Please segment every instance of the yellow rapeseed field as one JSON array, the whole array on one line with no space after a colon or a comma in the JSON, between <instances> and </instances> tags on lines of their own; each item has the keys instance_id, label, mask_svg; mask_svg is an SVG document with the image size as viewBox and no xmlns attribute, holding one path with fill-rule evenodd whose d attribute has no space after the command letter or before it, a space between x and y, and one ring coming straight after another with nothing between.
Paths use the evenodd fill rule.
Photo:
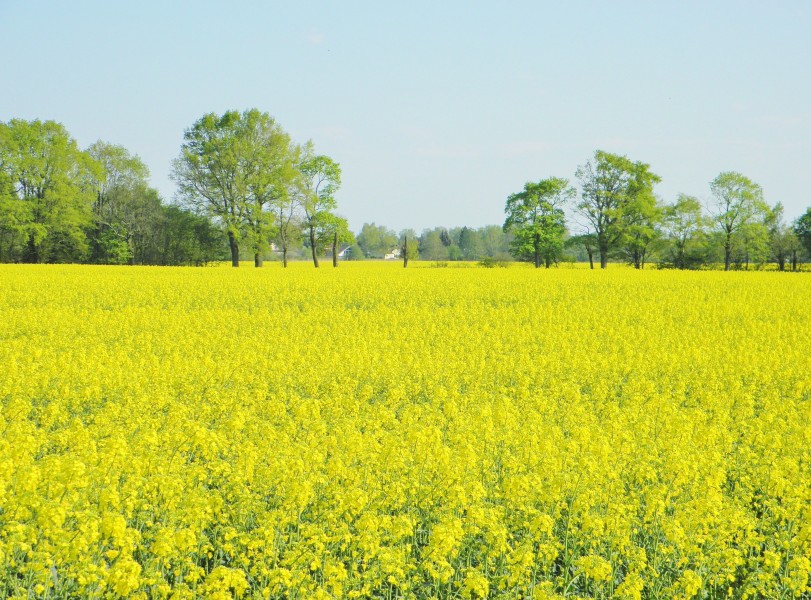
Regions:
<instances>
[{"instance_id":1,"label":"yellow rapeseed field","mask_svg":"<svg viewBox=\"0 0 811 600\"><path fill-rule=\"evenodd\" d=\"M629 599L808 598L811 549L811 277L801 274L559 269L408 268L362 263L315 269L305 264L261 269L56 266L0 266L0 597L260 598Z\"/></svg>"}]
</instances>

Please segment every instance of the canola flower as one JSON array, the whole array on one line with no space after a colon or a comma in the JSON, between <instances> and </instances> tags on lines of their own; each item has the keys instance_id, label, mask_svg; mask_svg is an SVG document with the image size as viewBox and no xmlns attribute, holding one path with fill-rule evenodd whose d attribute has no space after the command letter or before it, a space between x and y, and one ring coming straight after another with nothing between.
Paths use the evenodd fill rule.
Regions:
<instances>
[{"instance_id":1,"label":"canola flower","mask_svg":"<svg viewBox=\"0 0 811 600\"><path fill-rule=\"evenodd\" d=\"M0 265L0 596L20 598L435 598L634 599L809 598L811 544L811 282L804 274L504 269L410 269L364 263L317 270L300 266L254 270Z\"/></svg>"}]
</instances>

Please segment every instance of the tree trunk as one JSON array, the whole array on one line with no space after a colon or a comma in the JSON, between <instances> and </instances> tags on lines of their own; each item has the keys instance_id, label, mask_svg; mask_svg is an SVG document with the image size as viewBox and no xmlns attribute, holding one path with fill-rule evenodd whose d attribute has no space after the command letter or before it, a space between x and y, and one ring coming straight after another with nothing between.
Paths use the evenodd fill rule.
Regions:
<instances>
[{"instance_id":1,"label":"tree trunk","mask_svg":"<svg viewBox=\"0 0 811 600\"><path fill-rule=\"evenodd\" d=\"M590 267L590 269L594 270L593 251L591 247L586 247L586 251L588 256Z\"/></svg>"},{"instance_id":2,"label":"tree trunk","mask_svg":"<svg viewBox=\"0 0 811 600\"><path fill-rule=\"evenodd\" d=\"M309 236L311 247L311 251L313 262L315 268L319 268L319 264L316 247L315 241L314 228L311 226L309 229Z\"/></svg>"},{"instance_id":3,"label":"tree trunk","mask_svg":"<svg viewBox=\"0 0 811 600\"><path fill-rule=\"evenodd\" d=\"M404 243L402 251L403 253L403 264L404 268L407 268L408 264L408 240L406 235L404 238Z\"/></svg>"},{"instance_id":4,"label":"tree trunk","mask_svg":"<svg viewBox=\"0 0 811 600\"><path fill-rule=\"evenodd\" d=\"M781 271L785 271L785 257L781 255L777 257L778 265L778 270Z\"/></svg>"},{"instance_id":5,"label":"tree trunk","mask_svg":"<svg viewBox=\"0 0 811 600\"><path fill-rule=\"evenodd\" d=\"M534 240L534 260L535 268L539 268L541 263L540 264L540 259L539 242L537 234Z\"/></svg>"},{"instance_id":6,"label":"tree trunk","mask_svg":"<svg viewBox=\"0 0 811 600\"><path fill-rule=\"evenodd\" d=\"M601 269L607 268L608 258L608 244L606 240L598 240L598 246L600 257L600 263Z\"/></svg>"},{"instance_id":7,"label":"tree trunk","mask_svg":"<svg viewBox=\"0 0 811 600\"><path fill-rule=\"evenodd\" d=\"M337 252L338 242L338 235L337 230L334 234L332 249L333 259L333 267L338 267L338 256Z\"/></svg>"},{"instance_id":8,"label":"tree trunk","mask_svg":"<svg viewBox=\"0 0 811 600\"><path fill-rule=\"evenodd\" d=\"M725 259L725 271L729 271L731 264L731 239L728 233L724 243Z\"/></svg>"},{"instance_id":9,"label":"tree trunk","mask_svg":"<svg viewBox=\"0 0 811 600\"><path fill-rule=\"evenodd\" d=\"M792 250L791 261L791 268L792 272L796 272L797 270L797 252L795 249L793 252Z\"/></svg>"},{"instance_id":10,"label":"tree trunk","mask_svg":"<svg viewBox=\"0 0 811 600\"><path fill-rule=\"evenodd\" d=\"M255 252L255 267L260 269L263 265L263 258L261 254L257 252L256 254Z\"/></svg>"},{"instance_id":11,"label":"tree trunk","mask_svg":"<svg viewBox=\"0 0 811 600\"><path fill-rule=\"evenodd\" d=\"M40 257L39 246L36 242L33 232L29 235L28 244L27 242L28 247L24 261L25 262L33 264L36 264L40 262Z\"/></svg>"},{"instance_id":12,"label":"tree trunk","mask_svg":"<svg viewBox=\"0 0 811 600\"><path fill-rule=\"evenodd\" d=\"M232 267L239 267L239 250L238 243L233 232L229 231L228 234L229 245L231 253Z\"/></svg>"},{"instance_id":13,"label":"tree trunk","mask_svg":"<svg viewBox=\"0 0 811 600\"><path fill-rule=\"evenodd\" d=\"M288 263L287 255L288 253L288 249L286 244L284 244L283 247L283 267L287 269Z\"/></svg>"}]
</instances>

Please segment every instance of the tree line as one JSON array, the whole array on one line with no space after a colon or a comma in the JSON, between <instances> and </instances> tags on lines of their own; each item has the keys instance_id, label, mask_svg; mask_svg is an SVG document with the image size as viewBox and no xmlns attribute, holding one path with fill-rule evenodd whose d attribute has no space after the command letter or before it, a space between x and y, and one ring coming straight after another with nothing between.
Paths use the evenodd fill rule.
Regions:
<instances>
[{"instance_id":1,"label":"tree line","mask_svg":"<svg viewBox=\"0 0 811 600\"><path fill-rule=\"evenodd\" d=\"M140 159L122 147L99 141L82 151L63 125L52 121L27 121L14 119L0 125L0 262L83 262L113 264L129 263L167 265L201 264L221 255L221 235L216 225L206 218L182 207L164 203L155 189L148 186L148 169Z\"/></svg>"},{"instance_id":2,"label":"tree line","mask_svg":"<svg viewBox=\"0 0 811 600\"><path fill-rule=\"evenodd\" d=\"M464 226L447 228L437 227L425 229L419 235L412 229L405 229L398 234L384 226L365 222L356 237L356 243L350 247L348 257L353 260L378 259L389 257L420 259L434 261L474 261L488 258L500 261L508 261L513 259L510 253L510 242L512 234L503 230L500 225L489 225L478 228ZM408 252L404 250L408 243Z\"/></svg>"},{"instance_id":3,"label":"tree line","mask_svg":"<svg viewBox=\"0 0 811 600\"><path fill-rule=\"evenodd\" d=\"M654 194L654 186L662 180L647 165L623 156L598 150L592 159L577 168L575 175L580 187L579 195L566 179L554 177L526 184L521 192L510 195L506 202L504 230L512 233L511 251L517 259L533 261L536 267L554 265L569 251L584 253L593 269L595 256L603 269L611 259L627 262L640 270L654 258L660 267L687 269L723 263L725 271L775 261L779 270L797 270L799 261L811 256L811 207L792 224L785 221L783 204L767 205L761 187L741 173L730 171L721 173L708 184L712 198L706 210L698 198L681 193L673 203L665 203ZM570 236L564 210L567 206L573 209L572 216L578 230Z\"/></svg>"},{"instance_id":4,"label":"tree line","mask_svg":"<svg viewBox=\"0 0 811 600\"><path fill-rule=\"evenodd\" d=\"M256 110L205 115L186 130L179 157L173 162L172 177L178 186L177 203L166 203L148 183L149 171L141 159L120 146L100 141L82 150L60 122L13 119L0 125L0 262L56 263L63 262L175 265L200 264L229 257L236 267L242 251L251 252L258 267L271 248L279 248L286 267L288 251L304 239L316 267L325 246L354 240L345 219L335 214L335 193L340 185L340 166L330 158L315 153L312 142L296 145L271 116Z\"/></svg>"},{"instance_id":5,"label":"tree line","mask_svg":"<svg viewBox=\"0 0 811 600\"><path fill-rule=\"evenodd\" d=\"M677 268L695 268L722 262L726 269L774 261L780 270L797 268L798 262L811 255L811 208L793 223L785 223L782 205L767 205L761 187L737 172L722 173L709 185L713 200L707 211L697 198L681 194L672 204L663 203L653 192L660 179L646 164L600 150L575 172L580 193L565 179L554 177L530 183L506 200L504 226L437 228L397 233L381 225L365 223L356 237L337 211L336 194L341 184L341 165L315 150L311 141L298 145L268 113L252 110L205 114L185 131L179 155L173 162L171 176L177 187L175 202L167 203L148 183L149 171L139 157L120 146L100 141L82 150L60 122L16 119L0 123L0 262L76 262L120 264L193 265L228 259L237 267L241 257L250 256L258 268L267 257L278 257L286 267L290 258L309 258L317 268L326 253L336 266L339 255L349 259L388 258L433 260L528 261L549 267L563 260L598 260L602 268L611 260L623 260L639 268L652 261Z\"/></svg>"},{"instance_id":6,"label":"tree line","mask_svg":"<svg viewBox=\"0 0 811 600\"><path fill-rule=\"evenodd\" d=\"M182 203L220 225L227 237L232 265L239 266L241 243L253 255L255 266L261 267L264 257L273 246L281 250L283 265L287 267L288 253L303 237L315 267L319 267L319 257L327 246L332 246L333 260L337 260L337 245L354 240L346 219L336 214L337 203L335 195L341 184L341 167L328 156L315 153L312 142L297 145L269 114L253 109L242 112L230 111L221 115L207 114L186 130L180 156L173 163L172 176L178 187L178 197Z\"/></svg>"}]
</instances>

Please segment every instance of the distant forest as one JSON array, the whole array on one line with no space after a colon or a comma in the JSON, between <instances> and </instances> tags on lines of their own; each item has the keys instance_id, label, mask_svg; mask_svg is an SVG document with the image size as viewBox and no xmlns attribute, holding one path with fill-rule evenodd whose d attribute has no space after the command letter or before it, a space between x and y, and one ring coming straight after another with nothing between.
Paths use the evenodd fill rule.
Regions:
<instances>
[{"instance_id":1,"label":"distant forest","mask_svg":"<svg viewBox=\"0 0 811 600\"><path fill-rule=\"evenodd\" d=\"M336 195L341 185L341 166L329 157L317 154L312 143L296 144L269 114L255 110L205 115L184 132L184 140L171 171L178 190L173 203L167 202L148 184L149 172L142 160L124 147L100 141L82 150L62 124L52 121L14 119L0 123L0 262L171 265L201 265L215 261L253 260L256 267L266 260L311 260L316 267L321 259L382 259L446 261L479 261L488 266L521 260L548 267L568 261L588 261L593 268L618 260L642 269L647 265L685 269L721 267L726 269L759 268L771 262L780 270L796 270L811 257L811 206L794 222L787 222L781 203L768 205L759 185L737 172L720 173L709 185L712 200L706 207L695 197L682 194L667 204L653 192L660 179L647 164L599 150L575 171L576 188L565 178L552 177L529 183L506 199L504 225L397 231L367 222L355 234L338 212Z\"/></svg>"}]
</instances>

